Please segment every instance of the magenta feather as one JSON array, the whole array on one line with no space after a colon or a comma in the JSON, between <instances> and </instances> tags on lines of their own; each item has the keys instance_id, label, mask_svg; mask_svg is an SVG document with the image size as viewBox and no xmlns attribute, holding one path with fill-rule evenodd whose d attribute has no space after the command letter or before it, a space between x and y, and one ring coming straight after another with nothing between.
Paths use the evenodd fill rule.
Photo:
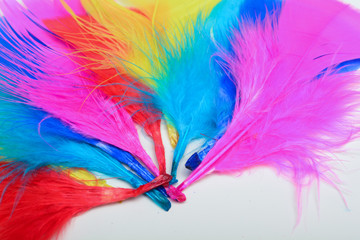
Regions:
<instances>
[{"instance_id":1,"label":"magenta feather","mask_svg":"<svg viewBox=\"0 0 360 240\"><path fill-rule=\"evenodd\" d=\"M276 168L279 172L291 178L296 185L300 196L302 186L309 184L314 180L323 180L335 186L336 176L330 164L335 159L333 153L358 136L360 126L358 109L360 101L360 93L357 88L360 78L356 72L343 73L340 69L330 68L341 62L360 58L360 31L358 27L360 20L360 14L349 6L332 0L286 0L283 6L278 20L274 20L275 16L267 16L263 23L252 23L244 21L232 44L235 54L222 55L235 80L237 88L237 99L233 119L224 135L207 155L199 167L177 188L181 191L204 176L213 172L240 172L255 166L267 166Z\"/></svg>"}]
</instances>

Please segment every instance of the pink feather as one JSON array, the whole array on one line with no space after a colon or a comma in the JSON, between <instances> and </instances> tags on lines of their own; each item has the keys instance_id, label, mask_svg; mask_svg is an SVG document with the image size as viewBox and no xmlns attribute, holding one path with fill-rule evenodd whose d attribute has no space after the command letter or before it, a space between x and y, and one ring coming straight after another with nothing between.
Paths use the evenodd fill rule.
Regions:
<instances>
[{"instance_id":1,"label":"pink feather","mask_svg":"<svg viewBox=\"0 0 360 240\"><path fill-rule=\"evenodd\" d=\"M360 127L358 110L360 97L357 88L360 79L357 73L336 73L329 67L347 60L360 58L360 30L358 26L360 14L349 6L332 0L286 0L282 9L278 21L267 15L264 23L244 24L236 35L233 45L236 54L223 56L236 81L237 89L237 102L232 121L223 137L219 140L200 165L178 188L182 191L196 181L213 172L227 173L232 172L240 172L255 166L267 166L275 168L281 173L291 178L296 185L300 196L302 186L309 184L315 179L325 181L335 186L336 176L330 164L335 159L333 153L358 136Z\"/></svg>"}]
</instances>

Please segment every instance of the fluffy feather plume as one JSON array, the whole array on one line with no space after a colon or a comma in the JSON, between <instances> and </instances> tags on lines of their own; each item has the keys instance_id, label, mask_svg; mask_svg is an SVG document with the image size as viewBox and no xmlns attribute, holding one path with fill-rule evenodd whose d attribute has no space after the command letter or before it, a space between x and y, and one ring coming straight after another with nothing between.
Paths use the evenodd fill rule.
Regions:
<instances>
[{"instance_id":1,"label":"fluffy feather plume","mask_svg":"<svg viewBox=\"0 0 360 240\"><path fill-rule=\"evenodd\" d=\"M190 141L199 138L212 138L216 133L216 119L217 115L216 100L219 94L219 87L220 83L219 70L212 61L212 57L214 50L210 36L204 28L206 20L202 20L199 18L196 23L191 23L191 30L186 31L182 34L182 38L177 39L177 43L173 45L166 37L161 40L164 44L164 53L157 61L161 62L161 67L159 70L154 63L151 73L155 84L152 87L153 92L148 93L149 102L157 109L163 112L167 121L176 128L179 134L179 140L175 149L171 174L175 178L180 159L181 159L187 146ZM184 29L190 29L190 27L184 27Z\"/></svg>"},{"instance_id":2,"label":"fluffy feather plume","mask_svg":"<svg viewBox=\"0 0 360 240\"><path fill-rule=\"evenodd\" d=\"M0 206L0 237L4 240L9 240L24 239L24 237L28 240L48 240L55 235L58 236L71 219L95 207L125 200L129 198L135 197L148 191L155 187L168 183L172 177L164 175L157 177L154 181L141 186L136 189L93 187L82 184L66 175L47 168L41 168L33 172L27 172L27 167L23 165L15 163L1 163L0 168L1 173L0 190L2 193L2 200Z\"/></svg>"},{"instance_id":3,"label":"fluffy feather plume","mask_svg":"<svg viewBox=\"0 0 360 240\"><path fill-rule=\"evenodd\" d=\"M237 91L237 99L233 119L223 137L219 140L200 165L177 189L182 190L206 175L215 172L239 172L255 166L268 166L276 168L279 172L292 178L301 194L301 187L315 179L320 179L334 185L335 174L332 170L330 163L334 158L332 154L359 135L358 109L359 105L358 74L353 72L345 73L333 66L359 58L360 54L359 40L360 34L358 27L355 23L360 21L360 14L344 4L330 0L303 1L287 0L283 5L278 21L272 16L266 16L264 23L244 21L233 42L234 54L223 56L236 81Z\"/></svg>"},{"instance_id":4,"label":"fluffy feather plume","mask_svg":"<svg viewBox=\"0 0 360 240\"><path fill-rule=\"evenodd\" d=\"M2 24L4 46L14 46L3 50L3 58L6 63L2 64L1 72L3 76L2 87L4 91L23 99L25 103L42 109L52 114L71 126L75 130L84 135L99 139L104 142L118 147L133 154L144 162L153 173L157 174L158 170L141 146L136 129L130 117L126 111L115 106L111 100L98 90L94 90L87 79L93 77L90 72L75 72L78 66L64 55L62 45L33 23L20 12L15 10L10 13L5 12L5 16L9 16L12 25L6 22ZM57 80L56 86L52 83Z\"/></svg>"},{"instance_id":5,"label":"fluffy feather plume","mask_svg":"<svg viewBox=\"0 0 360 240\"><path fill-rule=\"evenodd\" d=\"M48 28L62 38L62 40L69 44L73 47L75 52L79 52L77 58L82 60L81 64L96 74L95 80L101 90L108 95L112 97L112 100L125 109L131 116L134 122L143 127L148 135L153 138L155 146L155 150L159 165L159 174L166 173L165 152L160 131L160 123L161 115L153 109L146 108L141 102L139 91L147 88L142 83L133 80L129 77L124 75L120 76L115 68L111 68L103 69L99 62L107 61L102 54L98 53L99 49L105 49L104 38L94 36L83 28L71 17L52 20L43 20ZM80 17L87 21L96 23L96 21L87 16ZM134 87L128 87L129 83ZM99 24L99 28L103 27Z\"/></svg>"},{"instance_id":6,"label":"fluffy feather plume","mask_svg":"<svg viewBox=\"0 0 360 240\"><path fill-rule=\"evenodd\" d=\"M219 46L225 51L229 51L229 54L233 54L231 40L234 39L234 29L239 29L239 25L243 18L246 18L246 21L254 23L253 22L262 20L267 13L273 14L277 14L276 10L281 6L282 0L245 0L241 1L235 0L223 0L212 11L208 18L206 27L211 35L214 45ZM226 67L219 72L223 73L221 77L219 95L216 100L217 110L217 133L215 137L207 139L203 146L201 151L192 155L186 163L186 167L191 170L193 170L199 165L206 155L226 131L228 125L231 121L234 109L236 96L236 90L233 77ZM221 66L226 65L220 57L214 56L219 64Z\"/></svg>"},{"instance_id":7,"label":"fluffy feather plume","mask_svg":"<svg viewBox=\"0 0 360 240\"><path fill-rule=\"evenodd\" d=\"M111 177L117 178L129 183L134 187L147 183L125 168L120 162L96 147L93 147L83 141L79 142L68 139L76 139L77 135L72 132L63 124L55 119L48 118L49 114L21 103L11 102L2 100L0 103L0 154L6 160L20 161L26 163L28 172L46 166L54 166L66 168L83 168L90 171L99 172ZM165 196L156 190L147 193L147 195L158 205L165 210L169 210L171 205ZM117 152L118 159L125 158L129 158L129 154L125 152Z\"/></svg>"}]
</instances>

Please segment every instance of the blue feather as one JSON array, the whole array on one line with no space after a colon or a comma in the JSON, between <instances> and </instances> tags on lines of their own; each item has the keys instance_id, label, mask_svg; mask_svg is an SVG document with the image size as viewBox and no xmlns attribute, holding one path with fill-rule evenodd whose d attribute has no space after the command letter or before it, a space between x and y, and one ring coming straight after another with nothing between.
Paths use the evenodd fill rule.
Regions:
<instances>
[{"instance_id":1,"label":"blue feather","mask_svg":"<svg viewBox=\"0 0 360 240\"><path fill-rule=\"evenodd\" d=\"M5 157L1 160L10 160L23 162L27 164L28 171L49 165L70 168L84 168L90 171L95 171L129 182L132 186L137 187L147 183L122 166L118 161L103 151L88 144L76 142L68 139L75 139L77 134L70 130L59 121L52 119L46 124L46 119L48 114L40 110L33 108L21 103L17 103L15 98L13 102L2 100L0 102L0 154ZM146 194L157 204L167 211L171 205L169 201L159 191L153 190ZM44 125L41 123L45 118ZM128 157L126 152L124 158ZM117 157L122 158L119 154ZM40 129L39 124L42 124Z\"/></svg>"},{"instance_id":2,"label":"blue feather","mask_svg":"<svg viewBox=\"0 0 360 240\"><path fill-rule=\"evenodd\" d=\"M230 43L234 36L233 37L234 30L241 31L240 26L241 21L245 21L254 22L258 20L262 20L268 12L278 14L281 8L283 0L223 0L216 6L215 6L208 18L208 22L207 26L206 26L211 33L214 43L219 46L223 49L231 53L232 52L232 48Z\"/></svg>"},{"instance_id":3,"label":"blue feather","mask_svg":"<svg viewBox=\"0 0 360 240\"><path fill-rule=\"evenodd\" d=\"M81 143L86 143L95 147L99 148L121 163L126 165L143 179L148 182L152 181L155 177L129 153L110 144L94 139L86 137L71 130L69 126L67 126L58 119L48 115L48 117L45 117L41 123L40 127L40 133L45 132L54 134L70 140L77 141ZM162 192L167 197L166 191L163 186L157 189Z\"/></svg>"},{"instance_id":4,"label":"blue feather","mask_svg":"<svg viewBox=\"0 0 360 240\"><path fill-rule=\"evenodd\" d=\"M360 70L360 59L354 59L346 61L336 64L335 64L321 71L315 78L315 80L319 79L325 75L326 74L330 74L327 72L331 71L331 74L338 74L345 73L358 70L359 68Z\"/></svg>"},{"instance_id":5,"label":"blue feather","mask_svg":"<svg viewBox=\"0 0 360 240\"><path fill-rule=\"evenodd\" d=\"M214 49L211 38L206 32L204 27L207 21L199 18L195 23L191 23L185 26L181 26L180 29L184 29L182 35L174 41L165 37L160 40L163 47L163 55L158 59L163 64L158 68L157 64L152 65L154 66L151 72L154 81L153 92L149 92L150 102L155 109L159 109L164 114L167 121L176 128L179 134L179 139L174 154L171 175L174 177L172 182L176 181L176 173L181 159L189 142L193 140L208 137L213 138L216 134L216 120L217 116L216 101L219 94L220 76L218 72L219 68L215 67L211 60L214 53Z\"/></svg>"}]
</instances>

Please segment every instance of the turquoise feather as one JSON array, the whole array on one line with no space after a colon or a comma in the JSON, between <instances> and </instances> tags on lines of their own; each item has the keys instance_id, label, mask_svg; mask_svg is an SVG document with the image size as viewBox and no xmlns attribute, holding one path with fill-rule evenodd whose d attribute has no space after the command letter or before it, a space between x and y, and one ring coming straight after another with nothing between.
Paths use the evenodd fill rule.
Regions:
<instances>
[{"instance_id":1,"label":"turquoise feather","mask_svg":"<svg viewBox=\"0 0 360 240\"><path fill-rule=\"evenodd\" d=\"M50 131L38 130L42 120L49 116L44 112L21 103L17 103L15 99L4 99L5 96L1 96L0 105L0 155L3 156L2 161L7 160L18 161L26 163L28 172L35 169L45 166L59 166L67 168L84 168L88 170L102 173L106 175L120 179L129 183L134 187L138 187L146 183L124 167L115 159L97 148L87 144L69 140L61 136L68 134L65 126L57 126ZM157 190L152 190L146 194L157 204L165 210L170 210L171 203Z\"/></svg>"}]
</instances>

